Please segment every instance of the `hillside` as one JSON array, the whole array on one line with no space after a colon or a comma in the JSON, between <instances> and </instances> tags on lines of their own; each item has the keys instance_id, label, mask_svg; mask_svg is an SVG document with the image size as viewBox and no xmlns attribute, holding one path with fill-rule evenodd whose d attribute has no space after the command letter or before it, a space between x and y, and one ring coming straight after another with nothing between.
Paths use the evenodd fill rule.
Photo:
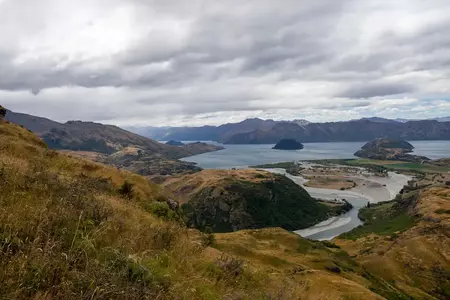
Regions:
<instances>
[{"instance_id":1,"label":"hillside","mask_svg":"<svg viewBox=\"0 0 450 300\"><path fill-rule=\"evenodd\" d=\"M219 150L224 148L202 143L191 144L179 147L163 144L127 131L112 125L105 125L92 122L70 121L64 124L62 128L55 128L41 135L44 141L53 149L62 149L78 151L92 151L110 154L131 146L138 147L151 154L158 154L164 157L174 159L185 157L211 151Z\"/></svg>"},{"instance_id":2,"label":"hillside","mask_svg":"<svg viewBox=\"0 0 450 300\"><path fill-rule=\"evenodd\" d=\"M202 170L194 164L178 160L180 158L223 149L223 147L198 142L180 146L166 145L111 125L106 125L92 122L72 121L62 124L43 118L7 111L6 119L11 121L39 134L50 148L67 151L68 153L77 157L84 157L96 161L113 165L143 175L157 175L186 174Z\"/></svg>"},{"instance_id":3,"label":"hillside","mask_svg":"<svg viewBox=\"0 0 450 300\"><path fill-rule=\"evenodd\" d=\"M59 128L63 126L61 123L45 118L35 116L27 114L20 113L14 112L7 110L6 117L5 119L13 123L21 125L39 135L44 133L54 128Z\"/></svg>"},{"instance_id":4,"label":"hillside","mask_svg":"<svg viewBox=\"0 0 450 300\"><path fill-rule=\"evenodd\" d=\"M412 182L410 186L405 187L403 195L399 195L396 201L374 205L361 211L361 216L365 221L365 225L341 236L335 242L350 253L368 271L377 276L382 277L407 294L413 299L450 299L450 187L444 183L449 174L429 174L418 181Z\"/></svg>"},{"instance_id":5,"label":"hillside","mask_svg":"<svg viewBox=\"0 0 450 300\"><path fill-rule=\"evenodd\" d=\"M302 188L286 177L264 171L254 170L203 170L201 172L176 178L172 178L165 182L164 186L174 193L177 199L182 203L182 207L188 218L189 224L202 230L209 228L215 232L226 232L252 228L275 227L281 227L288 230L296 230L310 226L323 220L333 213L332 209L316 201Z\"/></svg>"},{"instance_id":6,"label":"hillside","mask_svg":"<svg viewBox=\"0 0 450 300\"><path fill-rule=\"evenodd\" d=\"M223 149L223 147L216 146L203 143L194 143L180 147L162 144L151 139L130 132L116 126L91 122L75 121L70 121L63 124L44 118L8 111L5 119L13 123L23 126L39 135L46 143L50 148L77 151L88 151L97 152L105 154L111 154L128 147L137 147L144 151L148 154L157 155L170 159L175 159Z\"/></svg>"},{"instance_id":7,"label":"hillside","mask_svg":"<svg viewBox=\"0 0 450 300\"><path fill-rule=\"evenodd\" d=\"M375 276L369 276L344 252L329 244L308 241L296 235L277 228L211 235L188 229L183 225L178 210L169 206L170 202L161 187L151 183L144 177L49 150L40 139L21 127L0 120L0 252L0 267L0 299L258 299L340 299L357 295L356 299L383 299L368 288L383 291L383 285Z\"/></svg>"}]
</instances>

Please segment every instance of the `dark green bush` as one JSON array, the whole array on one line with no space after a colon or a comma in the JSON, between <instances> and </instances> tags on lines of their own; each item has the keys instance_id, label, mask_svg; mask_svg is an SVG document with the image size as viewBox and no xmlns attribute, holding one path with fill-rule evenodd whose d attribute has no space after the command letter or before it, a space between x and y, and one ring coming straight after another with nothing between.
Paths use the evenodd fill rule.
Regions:
<instances>
[{"instance_id":1,"label":"dark green bush","mask_svg":"<svg viewBox=\"0 0 450 300\"><path fill-rule=\"evenodd\" d=\"M133 184L127 181L125 181L118 190L119 194L128 199L131 199L133 196Z\"/></svg>"},{"instance_id":2,"label":"dark green bush","mask_svg":"<svg viewBox=\"0 0 450 300\"><path fill-rule=\"evenodd\" d=\"M148 205L147 210L151 213L163 219L168 220L179 220L179 216L175 211L171 210L166 202L153 202Z\"/></svg>"},{"instance_id":3,"label":"dark green bush","mask_svg":"<svg viewBox=\"0 0 450 300\"><path fill-rule=\"evenodd\" d=\"M6 115L6 109L0 105L0 120L4 118Z\"/></svg>"}]
</instances>

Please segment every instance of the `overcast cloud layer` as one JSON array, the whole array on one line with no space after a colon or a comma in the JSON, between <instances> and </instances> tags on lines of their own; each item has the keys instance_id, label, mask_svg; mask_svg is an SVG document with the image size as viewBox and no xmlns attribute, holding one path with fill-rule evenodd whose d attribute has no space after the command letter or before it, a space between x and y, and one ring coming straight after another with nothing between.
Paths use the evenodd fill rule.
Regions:
<instances>
[{"instance_id":1,"label":"overcast cloud layer","mask_svg":"<svg viewBox=\"0 0 450 300\"><path fill-rule=\"evenodd\" d=\"M13 110L43 116L62 121L74 119L91 120L122 125L186 125L219 124L254 117L281 119L305 118L311 121L347 120L367 116L398 118L424 118L450 115L450 0L327 0L287 1L259 0L255 1L83 0L0 0L0 103Z\"/></svg>"}]
</instances>

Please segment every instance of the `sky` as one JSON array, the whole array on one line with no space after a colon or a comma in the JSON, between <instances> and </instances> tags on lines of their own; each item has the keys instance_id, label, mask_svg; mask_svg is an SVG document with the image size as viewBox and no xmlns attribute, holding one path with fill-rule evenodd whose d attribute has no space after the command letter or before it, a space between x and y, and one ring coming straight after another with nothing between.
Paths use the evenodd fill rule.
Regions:
<instances>
[{"instance_id":1,"label":"sky","mask_svg":"<svg viewBox=\"0 0 450 300\"><path fill-rule=\"evenodd\" d=\"M346 120L374 116L390 118L426 118L450 116L450 0L276 0L225 0L221 1L201 0L0 0L0 104L12 110L46 117L59 121L88 120L123 126L168 126L216 124L240 121L249 117L280 120L305 119L315 122Z\"/></svg>"}]
</instances>

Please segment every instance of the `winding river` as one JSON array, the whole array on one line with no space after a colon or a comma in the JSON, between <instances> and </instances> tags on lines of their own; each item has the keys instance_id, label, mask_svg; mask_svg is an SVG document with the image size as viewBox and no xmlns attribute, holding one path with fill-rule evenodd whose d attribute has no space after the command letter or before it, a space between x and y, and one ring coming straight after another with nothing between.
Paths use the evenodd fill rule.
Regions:
<instances>
[{"instance_id":1,"label":"winding river","mask_svg":"<svg viewBox=\"0 0 450 300\"><path fill-rule=\"evenodd\" d=\"M294 176L288 173L283 169L265 169L274 173L283 174L307 190L312 197L326 200L345 199L353 205L353 209L339 216L333 217L311 227L295 231L295 232L303 237L315 240L330 240L341 234L349 231L363 223L358 217L358 213L361 208L367 205L368 202L375 203L392 200L394 198L411 177L393 172L389 172L387 177L374 177L376 176L366 177L362 176L346 177L363 180L364 184L353 189L345 191L319 188L315 188L304 186L304 183L308 181L300 176Z\"/></svg>"}]
</instances>

